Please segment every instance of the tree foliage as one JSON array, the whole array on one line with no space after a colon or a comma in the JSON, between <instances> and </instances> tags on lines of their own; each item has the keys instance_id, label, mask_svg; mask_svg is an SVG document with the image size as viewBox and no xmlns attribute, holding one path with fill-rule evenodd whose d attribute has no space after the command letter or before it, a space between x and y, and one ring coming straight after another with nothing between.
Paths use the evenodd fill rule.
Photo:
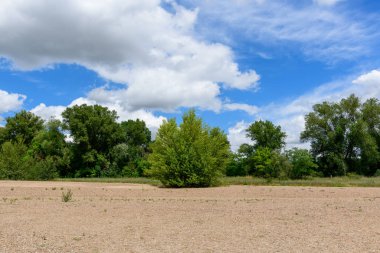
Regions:
<instances>
[{"instance_id":1,"label":"tree foliage","mask_svg":"<svg viewBox=\"0 0 380 253\"><path fill-rule=\"evenodd\" d=\"M315 174L315 169L319 168L318 167L316 163L314 163L313 158L307 149L303 149L294 148L286 152L286 156L291 164L292 165L288 173L289 178L294 179L301 179Z\"/></svg>"},{"instance_id":2,"label":"tree foliage","mask_svg":"<svg viewBox=\"0 0 380 253\"><path fill-rule=\"evenodd\" d=\"M281 131L281 126L275 126L272 122L268 121L260 121L255 122L248 127L247 132L247 137L251 138L254 143L254 148L256 149L260 147L263 148L267 148L271 150L278 150L284 147L286 134Z\"/></svg>"},{"instance_id":3,"label":"tree foliage","mask_svg":"<svg viewBox=\"0 0 380 253\"><path fill-rule=\"evenodd\" d=\"M115 111L111 111L107 108L99 105L76 105L66 109L62 114L63 118L64 128L69 131L73 140L73 145L74 159L76 162L75 167L80 167L82 171L78 171L77 176L100 176L103 171L107 171L110 167L110 163L108 158L110 150L116 145L122 142L123 138L122 128L116 121L118 117Z\"/></svg>"},{"instance_id":4,"label":"tree foliage","mask_svg":"<svg viewBox=\"0 0 380 253\"><path fill-rule=\"evenodd\" d=\"M211 129L203 123L201 119L195 116L195 112L192 110L183 115L183 121L179 127L173 119L163 123L159 129L155 141L151 144L152 152L148 159L151 165L151 169L147 170L147 174L157 178L166 186L177 187L204 187L216 184L224 171L228 161L229 151L229 143L226 136L220 129L216 128Z\"/></svg>"},{"instance_id":5,"label":"tree foliage","mask_svg":"<svg viewBox=\"0 0 380 253\"><path fill-rule=\"evenodd\" d=\"M313 107L313 111L305 116L305 130L301 134L301 140L311 142L311 147L312 153L317 162L322 173L326 176L333 176L344 175L348 172L353 172L362 173L368 175L373 175L379 163L379 146L377 142L379 123L379 111L380 106L378 101L374 99L369 100L362 105L358 97L352 95L336 103L332 103L324 102Z\"/></svg>"},{"instance_id":6,"label":"tree foliage","mask_svg":"<svg viewBox=\"0 0 380 253\"><path fill-rule=\"evenodd\" d=\"M30 112L23 110L18 113L13 117L7 117L6 122L5 128L2 132L3 137L3 141L10 141L14 142L19 141L25 144L25 145L29 145L38 132L42 130L43 128L44 121L39 117Z\"/></svg>"}]
</instances>

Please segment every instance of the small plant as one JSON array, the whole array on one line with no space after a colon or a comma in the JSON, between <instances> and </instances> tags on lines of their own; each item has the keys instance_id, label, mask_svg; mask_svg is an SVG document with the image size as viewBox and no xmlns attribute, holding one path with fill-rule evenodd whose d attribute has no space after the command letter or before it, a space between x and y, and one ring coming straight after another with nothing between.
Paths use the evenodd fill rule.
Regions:
<instances>
[{"instance_id":1,"label":"small plant","mask_svg":"<svg viewBox=\"0 0 380 253\"><path fill-rule=\"evenodd\" d=\"M62 200L63 202L67 202L71 201L72 197L72 193L71 189L68 189L66 193L64 192L62 192Z\"/></svg>"}]
</instances>

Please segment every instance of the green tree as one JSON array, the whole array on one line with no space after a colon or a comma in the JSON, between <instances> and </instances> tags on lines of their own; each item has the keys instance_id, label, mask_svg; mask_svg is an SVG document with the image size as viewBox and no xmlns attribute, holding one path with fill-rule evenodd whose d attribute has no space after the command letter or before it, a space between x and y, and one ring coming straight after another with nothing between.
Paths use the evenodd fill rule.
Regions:
<instances>
[{"instance_id":1,"label":"green tree","mask_svg":"<svg viewBox=\"0 0 380 253\"><path fill-rule=\"evenodd\" d=\"M368 133L371 137L366 136L362 146L367 147L363 153L362 161L363 159L362 173L368 175L373 175L378 169L380 172L380 110L380 103L378 99L373 98L367 100L362 107L363 120L366 124L368 128Z\"/></svg>"},{"instance_id":2,"label":"green tree","mask_svg":"<svg viewBox=\"0 0 380 253\"><path fill-rule=\"evenodd\" d=\"M13 141L11 142L20 141L28 146L31 142L34 137L43 129L44 121L39 117L30 112L23 110L12 117L8 117L6 120L5 130L3 134L5 136L4 141Z\"/></svg>"},{"instance_id":3,"label":"green tree","mask_svg":"<svg viewBox=\"0 0 380 253\"><path fill-rule=\"evenodd\" d=\"M27 176L27 172L30 166L30 161L27 155L27 147L23 143L18 141L14 142L9 141L2 144L0 152L0 179L10 179L14 180L25 179Z\"/></svg>"},{"instance_id":4,"label":"green tree","mask_svg":"<svg viewBox=\"0 0 380 253\"><path fill-rule=\"evenodd\" d=\"M125 136L125 141L128 145L135 146L140 146L146 148L148 147L151 141L151 133L150 131L146 126L145 122L141 120L137 119L138 120L129 120L121 123Z\"/></svg>"},{"instance_id":5,"label":"green tree","mask_svg":"<svg viewBox=\"0 0 380 253\"><path fill-rule=\"evenodd\" d=\"M147 168L147 163L146 158L149 151L149 145L151 141L151 132L146 126L145 122L141 120L137 119L138 120L130 120L120 123L123 130L124 138L124 143L118 145L113 148L111 152L112 170L120 175L126 176L133 177L143 176L143 170Z\"/></svg>"},{"instance_id":6,"label":"green tree","mask_svg":"<svg viewBox=\"0 0 380 253\"><path fill-rule=\"evenodd\" d=\"M5 142L7 137L6 136L6 131L5 127L1 127L0 125L0 145L1 145Z\"/></svg>"},{"instance_id":7,"label":"green tree","mask_svg":"<svg viewBox=\"0 0 380 253\"><path fill-rule=\"evenodd\" d=\"M33 139L29 148L29 152L37 162L35 175L40 174L41 179L48 179L53 178L58 175L65 176L69 173L70 169L71 155L70 150L65 140L65 135L63 134L62 123L58 120L52 120L46 123L45 129L41 130Z\"/></svg>"},{"instance_id":8,"label":"green tree","mask_svg":"<svg viewBox=\"0 0 380 253\"><path fill-rule=\"evenodd\" d=\"M220 129L216 128L211 129L203 123L201 119L195 116L195 112L192 110L183 115L183 121L178 128L175 119L164 122L159 129L155 141L151 144L152 152L149 156L148 160L152 166L145 172L149 175L158 178L165 186L176 187L205 187L216 184L224 172L228 162L229 152L229 143L226 136Z\"/></svg>"},{"instance_id":9,"label":"green tree","mask_svg":"<svg viewBox=\"0 0 380 253\"><path fill-rule=\"evenodd\" d=\"M112 148L123 141L123 134L121 126L116 121L118 117L115 111L111 111L107 108L99 105L75 105L74 107L68 108L62 113L64 126L64 129L69 130L72 138L73 138L74 168L78 170L75 176L100 176L103 172L108 170L110 165L109 158L109 153Z\"/></svg>"},{"instance_id":10,"label":"green tree","mask_svg":"<svg viewBox=\"0 0 380 253\"><path fill-rule=\"evenodd\" d=\"M267 148L271 150L278 150L282 148L285 144L286 133L282 132L280 126L275 126L272 122L268 121L260 121L255 122L250 125L246 131L247 133L247 137L251 138L254 143L254 149L260 148Z\"/></svg>"},{"instance_id":11,"label":"green tree","mask_svg":"<svg viewBox=\"0 0 380 253\"><path fill-rule=\"evenodd\" d=\"M316 160L320 169L325 176L332 176L343 175L349 172L353 172L370 174L376 171L371 169L378 159L378 148L375 135L371 130L371 126L376 124L372 120L372 116L376 119L376 107L373 106L374 101L369 101L363 106L360 101L356 96L352 95L347 98L342 100L338 103L331 103L325 102L314 105L313 111L305 116L305 130L301 134L301 140L311 142L311 148L313 156Z\"/></svg>"},{"instance_id":12,"label":"green tree","mask_svg":"<svg viewBox=\"0 0 380 253\"><path fill-rule=\"evenodd\" d=\"M286 152L286 155L288 159L292 165L292 167L289 172L288 175L291 179L300 179L305 178L305 177L314 175L315 171L314 171L318 166L314 163L313 158L307 149L303 149L294 148Z\"/></svg>"},{"instance_id":13,"label":"green tree","mask_svg":"<svg viewBox=\"0 0 380 253\"><path fill-rule=\"evenodd\" d=\"M272 150L267 147L259 147L252 156L252 160L254 168L253 174L259 177L270 178L285 178L290 170L291 165L286 157L276 150Z\"/></svg>"}]
</instances>

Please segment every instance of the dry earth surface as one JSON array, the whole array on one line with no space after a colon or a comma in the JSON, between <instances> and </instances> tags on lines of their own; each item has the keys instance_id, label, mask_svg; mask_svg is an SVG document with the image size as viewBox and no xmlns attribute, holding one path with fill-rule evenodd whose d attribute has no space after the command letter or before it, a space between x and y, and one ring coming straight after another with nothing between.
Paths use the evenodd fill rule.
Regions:
<instances>
[{"instance_id":1,"label":"dry earth surface","mask_svg":"<svg viewBox=\"0 0 380 253\"><path fill-rule=\"evenodd\" d=\"M0 181L0 252L380 252L380 188L329 188L236 186L202 189L166 189L145 185L96 183ZM63 203L60 196L69 189L73 191L72 201Z\"/></svg>"}]
</instances>

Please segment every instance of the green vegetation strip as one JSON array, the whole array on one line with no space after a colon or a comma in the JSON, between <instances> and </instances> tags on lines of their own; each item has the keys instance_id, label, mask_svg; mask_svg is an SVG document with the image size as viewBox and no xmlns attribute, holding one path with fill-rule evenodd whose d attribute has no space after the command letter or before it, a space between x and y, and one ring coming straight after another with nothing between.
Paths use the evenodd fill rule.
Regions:
<instances>
[{"instance_id":1,"label":"green vegetation strip","mask_svg":"<svg viewBox=\"0 0 380 253\"><path fill-rule=\"evenodd\" d=\"M268 179L252 177L224 177L222 180L222 186L237 185L244 185L267 186L307 186L330 187L380 187L380 177L357 177L344 177L322 178L313 178L301 180L290 180L272 179ZM155 186L163 186L158 180L147 178L60 178L55 181L87 182L114 183L124 183L143 184L147 184Z\"/></svg>"},{"instance_id":2,"label":"green vegetation strip","mask_svg":"<svg viewBox=\"0 0 380 253\"><path fill-rule=\"evenodd\" d=\"M289 180L256 178L254 177L227 177L223 179L225 185L258 185L281 186L309 186L332 187L380 187L380 177L344 177L322 178L313 178L301 180Z\"/></svg>"},{"instance_id":3,"label":"green vegetation strip","mask_svg":"<svg viewBox=\"0 0 380 253\"><path fill-rule=\"evenodd\" d=\"M135 178L129 178L126 177L122 178L58 178L54 180L57 181L78 182L90 182L111 183L121 183L142 184L147 184L155 186L160 186L162 185L160 181L158 180L147 178L141 178L143 177Z\"/></svg>"}]
</instances>

